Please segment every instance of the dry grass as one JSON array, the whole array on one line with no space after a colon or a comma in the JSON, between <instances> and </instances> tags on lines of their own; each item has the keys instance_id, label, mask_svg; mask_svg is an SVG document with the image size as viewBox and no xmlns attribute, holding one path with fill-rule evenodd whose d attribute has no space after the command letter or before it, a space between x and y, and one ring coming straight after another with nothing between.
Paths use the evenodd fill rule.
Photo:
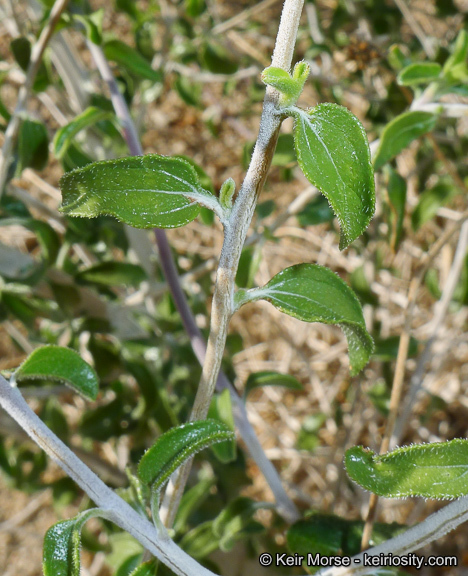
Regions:
<instances>
[{"instance_id":1,"label":"dry grass","mask_svg":"<svg viewBox=\"0 0 468 576\"><path fill-rule=\"evenodd\" d=\"M343 473L342 460L346 447L361 443L378 451L386 422L366 393L384 377L382 362L372 361L360 376L349 378L346 342L338 328L301 323L278 312L266 302L244 307L233 319L231 329L242 336L245 349L232 359L237 373L236 385L240 391L247 376L253 371L272 370L293 374L304 384L304 392L294 393L271 388L254 393L249 404L249 415L264 448L281 473L294 498L303 509L314 507L354 518L365 512L368 496L352 487ZM439 237L459 211L466 208L466 198L460 198L414 235L407 217L407 235L396 255L392 254L384 238L387 231L382 214L385 191L380 186L376 218L370 228L370 243L339 253L337 235L326 226L299 228L293 215L274 232L278 242L266 241L256 281L260 286L284 267L301 262L315 262L330 267L348 281L351 272L362 265L380 305L374 310L367 306L364 310L369 327L379 325L382 337L399 336L404 322L409 283L425 250ZM142 139L145 152L188 155L205 168L217 189L229 175L240 185L243 173L241 159L246 136L255 135L261 104L254 104L246 115L244 106L248 98L248 81L241 81L229 96L216 84L205 84L203 94L206 111L187 107L167 85L159 101L147 107L141 121L146 128ZM400 442L404 444L466 436L468 372L467 308L450 308L436 339L422 385L429 393L442 397L448 408L430 412L423 425L420 418L430 408L427 394L414 408ZM31 498L2 484L0 488L0 570L5 576L39 576L42 538L47 527L57 519L47 498L25 523L11 528L2 522L20 512ZM219 225L209 228L195 221L188 227L168 233L183 268L194 253L205 259L217 259L223 237ZM364 72L363 79L345 83L344 103L362 119L371 101L380 93L383 74L389 74L377 63ZM253 18L260 25L257 29L240 24L236 29L247 43L239 56L244 57L249 44L256 49L257 59L269 57L280 7L278 2ZM428 36L436 36L444 47L454 39L461 18L442 21L434 16L433 4L426 0L410 2L414 17ZM388 501L381 503L379 519L388 522L418 522L439 505L418 500ZM291 182L282 181L280 170L274 167L262 199L274 199L281 211L307 187L300 177ZM28 174L14 183L46 206L32 207L33 214L48 220L45 209L56 211L58 199L53 190ZM429 336L436 303L424 286L418 295L413 321L413 334L422 344ZM319 434L320 446L312 453L295 449L302 421L320 411L327 416ZM399 172L408 179L408 213L417 203L415 144L398 159ZM22 228L0 229L0 241L33 256L37 248L33 235ZM453 535L433 547L432 553L455 554L466 567L467 527L462 527ZM24 355L11 343L12 325L6 325L0 331L1 368L7 368ZM454 236L433 263L443 287L449 273L457 240ZM333 55L329 77L343 79L352 77L352 68L344 50ZM271 499L270 491L253 463L248 464L253 484L248 493L257 499ZM238 13L250 3L237 2L211 6L219 23ZM114 14L105 25L121 37L131 34L126 17ZM54 161L39 177L56 188L61 169ZM321 0L318 4L325 30L336 5L335 0ZM9 78L2 87L2 97L11 107L19 84ZM32 109L55 127L56 123L45 103L33 98ZM302 105L313 105L317 96L311 84L302 95ZM84 63L91 64L81 39L71 34ZM205 121L208 112L216 119L217 135L214 139ZM403 43L413 36L411 24L405 21L400 32ZM53 90L49 96L69 115L66 104ZM407 382L416 365L416 358L407 361ZM0 43L0 54L8 60L8 44ZM95 564L92 576L104 575L106 570ZM18 321L12 326L27 339L28 335ZM462 566L443 573L461 575L466 568ZM27 14L18 9L20 22L27 23ZM342 425L338 427L335 416L339 407ZM385 265L376 271L376 257ZM3 24L3 38L10 32ZM305 42L305 28L298 45Z\"/></svg>"}]
</instances>

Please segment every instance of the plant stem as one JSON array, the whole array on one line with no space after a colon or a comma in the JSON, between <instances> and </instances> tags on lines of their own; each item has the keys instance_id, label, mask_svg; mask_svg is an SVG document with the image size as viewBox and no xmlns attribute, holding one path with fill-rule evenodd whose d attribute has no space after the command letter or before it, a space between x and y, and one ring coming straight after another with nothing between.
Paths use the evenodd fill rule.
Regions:
<instances>
[{"instance_id":1,"label":"plant stem","mask_svg":"<svg viewBox=\"0 0 468 576\"><path fill-rule=\"evenodd\" d=\"M366 551L367 556L390 555L402 555L417 550L443 536L464 522L468 520L468 497L463 497L451 503L403 533L385 542ZM351 566L344 568L330 568L317 572L316 576L356 576L376 572L376 567L363 567L363 552L351 558ZM360 562L355 562L356 558Z\"/></svg>"},{"instance_id":2,"label":"plant stem","mask_svg":"<svg viewBox=\"0 0 468 576\"><path fill-rule=\"evenodd\" d=\"M57 0L53 6L47 23L33 47L31 51L31 55L24 82L19 91L16 106L5 132L4 143L2 149L2 156L0 160L0 199L3 193L7 179L11 158L17 139L18 133L21 123L21 114L27 110L27 102L42 60L42 56L46 47L63 12L68 4L68 0Z\"/></svg>"},{"instance_id":3,"label":"plant stem","mask_svg":"<svg viewBox=\"0 0 468 576\"><path fill-rule=\"evenodd\" d=\"M0 405L55 462L80 486L97 506L106 512L106 517L133 536L148 550L179 576L214 576L213 573L201 566L181 549L171 540L160 536L153 525L144 517L139 515L135 510L108 487L60 440L53 434L28 405L17 388L11 386L0 374Z\"/></svg>"},{"instance_id":4,"label":"plant stem","mask_svg":"<svg viewBox=\"0 0 468 576\"><path fill-rule=\"evenodd\" d=\"M285 491L278 473L265 454L248 419L245 408L234 387L221 370L218 375L216 383L219 390L229 389L233 405L233 410L236 426L251 456L259 467L271 489L277 504L279 513L290 522L298 519L299 515L296 507ZM165 231L160 229L154 231L160 257L160 263L162 270L194 352L200 364L204 363L207 349L206 344L193 316L182 288L175 263ZM88 46L101 75L108 85L116 114L122 125L129 150L132 155L142 155L143 151L136 130L126 103L119 91L110 67L100 47L88 41Z\"/></svg>"},{"instance_id":5,"label":"plant stem","mask_svg":"<svg viewBox=\"0 0 468 576\"><path fill-rule=\"evenodd\" d=\"M245 238L252 219L258 197L262 189L272 161L282 120L276 113L279 94L275 89L267 86L258 137L247 173L225 228L224 240L218 267L212 308L209 340L201 378L190 419L195 421L206 417L215 388L219 373L224 350L229 322L233 312L233 298L236 272ZM285 0L271 65L289 71L291 64L303 4L303 0ZM164 509L166 525L172 525L192 463L188 462L179 471L165 498Z\"/></svg>"}]
</instances>

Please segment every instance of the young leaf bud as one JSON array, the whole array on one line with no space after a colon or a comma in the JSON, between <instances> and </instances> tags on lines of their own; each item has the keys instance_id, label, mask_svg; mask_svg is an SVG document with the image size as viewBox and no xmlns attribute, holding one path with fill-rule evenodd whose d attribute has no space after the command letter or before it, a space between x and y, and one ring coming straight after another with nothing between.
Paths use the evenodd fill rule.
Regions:
<instances>
[{"instance_id":1,"label":"young leaf bud","mask_svg":"<svg viewBox=\"0 0 468 576\"><path fill-rule=\"evenodd\" d=\"M219 197L221 205L224 209L230 210L233 204L232 199L235 192L235 183L233 179L229 177L222 185L220 191L220 195Z\"/></svg>"}]
</instances>

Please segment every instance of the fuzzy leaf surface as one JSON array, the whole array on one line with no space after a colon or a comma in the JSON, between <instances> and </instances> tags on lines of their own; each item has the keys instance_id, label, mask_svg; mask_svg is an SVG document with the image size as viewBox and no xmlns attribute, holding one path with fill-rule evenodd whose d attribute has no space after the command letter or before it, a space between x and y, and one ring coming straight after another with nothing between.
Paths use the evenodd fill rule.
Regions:
<instances>
[{"instance_id":1,"label":"fuzzy leaf surface","mask_svg":"<svg viewBox=\"0 0 468 576\"><path fill-rule=\"evenodd\" d=\"M192 221L199 213L201 204L215 211L220 207L217 198L201 187L195 169L185 160L152 154L147 156L132 157L94 163L65 174L60 181L63 198L62 211L70 216L95 217L104 214L114 216L122 222L138 228L172 228L182 226Z\"/></svg>"},{"instance_id":2,"label":"fuzzy leaf surface","mask_svg":"<svg viewBox=\"0 0 468 576\"><path fill-rule=\"evenodd\" d=\"M73 350L66 348L52 345L41 347L32 352L15 373L15 378L17 382L34 379L45 380L49 380L66 384L82 395L91 400L95 400L97 396L99 384L97 375L92 367L82 359L80 355Z\"/></svg>"},{"instance_id":3,"label":"fuzzy leaf surface","mask_svg":"<svg viewBox=\"0 0 468 576\"><path fill-rule=\"evenodd\" d=\"M396 156L414 140L428 132L432 131L436 125L437 117L433 114L429 112L419 111L408 111L398 116L387 125L382 134L379 147L374 160L374 167L376 171L380 168L387 162Z\"/></svg>"},{"instance_id":4,"label":"fuzzy leaf surface","mask_svg":"<svg viewBox=\"0 0 468 576\"><path fill-rule=\"evenodd\" d=\"M69 520L59 522L52 526L45 534L43 548L43 572L44 576L80 576L81 572L80 567L81 530L86 521L93 517L104 517L105 513L98 508L92 508L81 513Z\"/></svg>"},{"instance_id":5,"label":"fuzzy leaf surface","mask_svg":"<svg viewBox=\"0 0 468 576\"><path fill-rule=\"evenodd\" d=\"M213 444L235 438L233 433L223 422L212 420L203 420L187 423L172 429L160 436L154 445L145 453L140 461L137 474L144 483L152 485L153 491L161 488L171 475L183 462L203 449Z\"/></svg>"},{"instance_id":6,"label":"fuzzy leaf surface","mask_svg":"<svg viewBox=\"0 0 468 576\"><path fill-rule=\"evenodd\" d=\"M360 303L355 294L340 277L327 268L313 264L300 264L285 269L271 279L265 286L247 291L238 291L238 303L241 305L249 301L254 301L262 299L267 300L284 313L307 322L321 322L326 324L339 325L347 337L352 375L356 374L366 365L373 350L373 341L366 328Z\"/></svg>"},{"instance_id":7,"label":"fuzzy leaf surface","mask_svg":"<svg viewBox=\"0 0 468 576\"><path fill-rule=\"evenodd\" d=\"M377 455L371 451L360 446L353 447L346 452L345 459L346 470L351 479L367 490L384 497L393 498L415 496L438 499L454 499L468 495L468 441L464 439L456 439L446 442L413 445L402 447L383 455Z\"/></svg>"},{"instance_id":8,"label":"fuzzy leaf surface","mask_svg":"<svg viewBox=\"0 0 468 576\"><path fill-rule=\"evenodd\" d=\"M333 104L320 104L308 112L293 107L291 113L295 117L294 133L295 147L299 165L310 182L319 188L329 202L339 221L341 229L340 249L344 249L358 237L367 227L375 211L375 192L374 177L368 141L364 128L358 119L346 108Z\"/></svg>"},{"instance_id":9,"label":"fuzzy leaf surface","mask_svg":"<svg viewBox=\"0 0 468 576\"><path fill-rule=\"evenodd\" d=\"M47 530L44 540L43 551L43 572L44 576L80 576L80 561L79 563L80 540L76 536L76 519L59 522Z\"/></svg>"}]
</instances>

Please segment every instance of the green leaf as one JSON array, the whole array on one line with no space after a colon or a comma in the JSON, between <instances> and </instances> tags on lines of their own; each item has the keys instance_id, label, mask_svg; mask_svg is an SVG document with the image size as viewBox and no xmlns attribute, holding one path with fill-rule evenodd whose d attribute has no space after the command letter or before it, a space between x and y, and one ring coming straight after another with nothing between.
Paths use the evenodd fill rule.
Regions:
<instances>
[{"instance_id":1,"label":"green leaf","mask_svg":"<svg viewBox=\"0 0 468 576\"><path fill-rule=\"evenodd\" d=\"M81 147L75 142L74 142L69 145L67 150L65 151L64 156L61 161L64 171L67 172L73 170L77 168L81 168L93 162L93 159L83 151Z\"/></svg>"},{"instance_id":2,"label":"green leaf","mask_svg":"<svg viewBox=\"0 0 468 576\"><path fill-rule=\"evenodd\" d=\"M196 18L204 12L206 8L205 0L184 0L184 5L186 14L192 18Z\"/></svg>"},{"instance_id":3,"label":"green leaf","mask_svg":"<svg viewBox=\"0 0 468 576\"><path fill-rule=\"evenodd\" d=\"M375 201L374 178L368 141L362 124L348 109L334 104L322 104L307 112L294 107L290 110L295 119L294 132L295 147L299 165L309 181L317 187L326 196L340 223L341 228L340 249L344 249L366 229L375 211Z\"/></svg>"},{"instance_id":4,"label":"green leaf","mask_svg":"<svg viewBox=\"0 0 468 576\"><path fill-rule=\"evenodd\" d=\"M229 390L226 389L222 392L213 396L208 413L208 418L222 422L230 430L234 433L235 427L234 419L232 409L231 396ZM213 445L212 449L216 456L221 462L226 463L236 460L236 442L234 437L233 439Z\"/></svg>"},{"instance_id":5,"label":"green leaf","mask_svg":"<svg viewBox=\"0 0 468 576\"><path fill-rule=\"evenodd\" d=\"M275 151L272 162L272 166L277 166L285 168L287 167L291 167L297 162L295 151L294 142L294 138L292 134L280 134Z\"/></svg>"},{"instance_id":6,"label":"green leaf","mask_svg":"<svg viewBox=\"0 0 468 576\"><path fill-rule=\"evenodd\" d=\"M184 551L191 556L197 559L204 558L216 550L219 545L219 538L215 537L212 526L214 522L208 521L200 524L185 534L179 544Z\"/></svg>"},{"instance_id":7,"label":"green leaf","mask_svg":"<svg viewBox=\"0 0 468 576\"><path fill-rule=\"evenodd\" d=\"M24 169L29 167L39 171L46 167L48 160L48 143L49 143L47 130L44 124L40 122L26 118L21 121L18 138L18 147L19 163L17 169L18 176Z\"/></svg>"},{"instance_id":8,"label":"green leaf","mask_svg":"<svg viewBox=\"0 0 468 576\"><path fill-rule=\"evenodd\" d=\"M456 39L452 55L447 60L443 68L443 75L449 82L456 83L468 80L468 68L467 64L468 56L468 32L465 30L461 30Z\"/></svg>"},{"instance_id":9,"label":"green leaf","mask_svg":"<svg viewBox=\"0 0 468 576\"><path fill-rule=\"evenodd\" d=\"M274 277L263 287L245 291L240 290L236 295L236 303L238 307L247 302L263 299L267 300L280 310L300 320L308 322L321 322L326 324L339 325L347 336L352 376L356 374L366 365L373 350L373 344L371 336L367 332L359 300L354 293L341 278L327 268L312 264L300 264L285 269Z\"/></svg>"},{"instance_id":10,"label":"green leaf","mask_svg":"<svg viewBox=\"0 0 468 576\"><path fill-rule=\"evenodd\" d=\"M151 560L144 563L139 566L132 571L129 576L156 576L158 571L158 560Z\"/></svg>"},{"instance_id":11,"label":"green leaf","mask_svg":"<svg viewBox=\"0 0 468 576\"><path fill-rule=\"evenodd\" d=\"M300 226L318 225L319 224L331 222L333 220L334 216L333 212L328 203L327 199L323 195L319 195L310 202L296 215Z\"/></svg>"},{"instance_id":12,"label":"green leaf","mask_svg":"<svg viewBox=\"0 0 468 576\"><path fill-rule=\"evenodd\" d=\"M135 50L126 44L118 40L112 40L105 42L103 49L106 57L127 69L131 73L139 77L150 80L154 82L162 82L162 76L160 72L152 69L151 64Z\"/></svg>"},{"instance_id":13,"label":"green leaf","mask_svg":"<svg viewBox=\"0 0 468 576\"><path fill-rule=\"evenodd\" d=\"M221 186L219 194L220 202L224 209L228 210L232 209L233 202L233 198L235 191L235 183L232 178L228 178Z\"/></svg>"},{"instance_id":14,"label":"green leaf","mask_svg":"<svg viewBox=\"0 0 468 576\"><path fill-rule=\"evenodd\" d=\"M185 492L181 500L174 523L174 530L177 532L185 532L190 515L200 507L210 494L210 490L215 483L215 478L209 478L211 479L202 480L192 488Z\"/></svg>"},{"instance_id":15,"label":"green leaf","mask_svg":"<svg viewBox=\"0 0 468 576\"><path fill-rule=\"evenodd\" d=\"M307 554L319 554L323 556L353 555L359 553L364 525L364 521L356 520L348 520L337 516L315 512L307 518L299 521L290 527L287 533L287 543L289 551L294 554L298 554L307 558ZM370 545L375 546L400 533L404 532L407 527L395 523L391 524L375 523L373 527Z\"/></svg>"},{"instance_id":16,"label":"green leaf","mask_svg":"<svg viewBox=\"0 0 468 576\"><path fill-rule=\"evenodd\" d=\"M389 123L385 128L382 134L377 152L374 161L374 167L376 171L380 168L387 162L396 156L414 140L428 132L432 131L436 125L437 117L432 113L420 111L408 111L398 116Z\"/></svg>"},{"instance_id":17,"label":"green leaf","mask_svg":"<svg viewBox=\"0 0 468 576\"><path fill-rule=\"evenodd\" d=\"M138 228L148 228L152 227L169 228L182 226L195 219L200 209L199 204L206 206L222 217L222 212L217 199L201 187L195 170L189 163L179 158L166 157L153 154L144 156L124 158L94 163L65 174L60 181L63 197L62 211L71 216L94 217L105 214L114 216L121 221Z\"/></svg>"},{"instance_id":18,"label":"green leaf","mask_svg":"<svg viewBox=\"0 0 468 576\"><path fill-rule=\"evenodd\" d=\"M392 227L391 238L391 244L392 250L396 251L401 241L403 234L403 228L405 212L407 189L406 182L396 171L389 167L389 177L387 191L388 197L390 204L391 212L389 219Z\"/></svg>"},{"instance_id":19,"label":"green leaf","mask_svg":"<svg viewBox=\"0 0 468 576\"><path fill-rule=\"evenodd\" d=\"M373 358L383 361L391 361L396 359L397 357L400 341L400 336L393 336L386 338L376 338L375 343L375 347L373 355ZM410 338L408 350L408 357L412 358L418 355L418 340L411 336Z\"/></svg>"},{"instance_id":20,"label":"green leaf","mask_svg":"<svg viewBox=\"0 0 468 576\"><path fill-rule=\"evenodd\" d=\"M273 87L281 93L280 105L285 106L292 105L296 103L302 91L310 71L310 67L306 62L302 61L297 63L294 68L293 74L291 75L283 69L271 66L263 70L261 78L264 83Z\"/></svg>"},{"instance_id":21,"label":"green leaf","mask_svg":"<svg viewBox=\"0 0 468 576\"><path fill-rule=\"evenodd\" d=\"M263 248L262 243L257 243L256 245L244 247L242 251L235 279L236 285L242 288L251 288L254 284L254 279L261 262Z\"/></svg>"},{"instance_id":22,"label":"green leaf","mask_svg":"<svg viewBox=\"0 0 468 576\"><path fill-rule=\"evenodd\" d=\"M76 521L74 519L65 521L59 522L50 528L46 533L44 541L43 556L43 572L44 576L80 576L79 548L80 542L76 538Z\"/></svg>"},{"instance_id":23,"label":"green leaf","mask_svg":"<svg viewBox=\"0 0 468 576\"><path fill-rule=\"evenodd\" d=\"M449 202L456 195L457 191L452 185L444 182L440 182L432 188L423 192L420 197L419 201L411 216L412 226L415 231L417 230L436 215L439 208Z\"/></svg>"},{"instance_id":24,"label":"green leaf","mask_svg":"<svg viewBox=\"0 0 468 576\"><path fill-rule=\"evenodd\" d=\"M94 508L78 514L74 519L59 522L54 525L47 531L44 539L43 552L43 572L44 576L80 576L80 562L81 530L88 519L95 517L104 516L104 512L98 508Z\"/></svg>"},{"instance_id":25,"label":"green leaf","mask_svg":"<svg viewBox=\"0 0 468 576\"><path fill-rule=\"evenodd\" d=\"M103 27L104 11L103 9L100 9L88 15L84 15L74 14L73 17L74 20L80 22L84 26L86 33L86 37L92 42L97 45L102 45L102 31Z\"/></svg>"},{"instance_id":26,"label":"green leaf","mask_svg":"<svg viewBox=\"0 0 468 576\"><path fill-rule=\"evenodd\" d=\"M272 371L261 371L249 375L244 388L243 398L246 400L251 391L257 388L265 386L279 386L295 390L302 390L303 388L299 381L292 376Z\"/></svg>"},{"instance_id":27,"label":"green leaf","mask_svg":"<svg viewBox=\"0 0 468 576\"><path fill-rule=\"evenodd\" d=\"M219 548L224 551L229 551L237 541L248 536L253 533L257 533L263 531L264 527L252 518L256 511L261 508L270 508L274 506L263 503L256 502L246 497L239 497L229 503L213 522L212 529L214 534L219 540Z\"/></svg>"},{"instance_id":28,"label":"green leaf","mask_svg":"<svg viewBox=\"0 0 468 576\"><path fill-rule=\"evenodd\" d=\"M144 551L142 546L136 539L126 532L116 532L118 533L109 534L108 539L112 549L111 553L106 556L106 563L112 568L112 574L118 571L123 564L127 564L132 557L142 557Z\"/></svg>"},{"instance_id":29,"label":"green leaf","mask_svg":"<svg viewBox=\"0 0 468 576\"><path fill-rule=\"evenodd\" d=\"M144 455L140 461L137 474L144 483L152 485L153 490L159 490L169 478L174 471L186 460L201 450L213 444L233 439L234 435L225 424L214 420L200 420L202 421L191 422L172 429L160 436L156 442Z\"/></svg>"},{"instance_id":30,"label":"green leaf","mask_svg":"<svg viewBox=\"0 0 468 576\"><path fill-rule=\"evenodd\" d=\"M16 61L23 71L27 72L31 56L31 44L27 37L21 36L11 40L10 47L11 51ZM33 89L36 93L46 89L49 83L49 78L44 62L41 62L34 81Z\"/></svg>"},{"instance_id":31,"label":"green leaf","mask_svg":"<svg viewBox=\"0 0 468 576\"><path fill-rule=\"evenodd\" d=\"M128 393L120 393L114 400L84 413L79 426L79 431L81 436L104 442L108 440L112 437L117 437L131 434L137 425L134 415L135 407L136 402L132 403Z\"/></svg>"},{"instance_id":32,"label":"green leaf","mask_svg":"<svg viewBox=\"0 0 468 576\"><path fill-rule=\"evenodd\" d=\"M218 43L211 42L207 42L203 47L201 54L202 62L209 71L215 74L232 74L236 72L238 68L237 63L232 59L231 54L227 51L225 47Z\"/></svg>"},{"instance_id":33,"label":"green leaf","mask_svg":"<svg viewBox=\"0 0 468 576\"><path fill-rule=\"evenodd\" d=\"M455 15L459 13L459 9L455 3L451 0L435 0L435 4L437 11L437 15L440 17L444 17L451 16Z\"/></svg>"},{"instance_id":34,"label":"green leaf","mask_svg":"<svg viewBox=\"0 0 468 576\"><path fill-rule=\"evenodd\" d=\"M31 294L25 295L18 293L14 290L11 290L11 283L1 292L1 302L9 312L19 319L30 328L34 326L38 317L50 318L56 321L63 320L56 303L50 300L33 297Z\"/></svg>"},{"instance_id":35,"label":"green leaf","mask_svg":"<svg viewBox=\"0 0 468 576\"><path fill-rule=\"evenodd\" d=\"M377 455L370 450L359 446L353 447L346 452L345 459L346 470L351 479L364 488L380 496L391 498L414 496L438 499L454 499L468 495L468 485L466 478L468 471L468 441L464 439L456 439L451 441L428 444L421 444L402 447L383 455Z\"/></svg>"},{"instance_id":36,"label":"green leaf","mask_svg":"<svg viewBox=\"0 0 468 576\"><path fill-rule=\"evenodd\" d=\"M25 36L21 36L14 39L10 42L10 49L13 56L16 61L22 70L26 72L29 65L31 54L31 43Z\"/></svg>"},{"instance_id":37,"label":"green leaf","mask_svg":"<svg viewBox=\"0 0 468 576\"><path fill-rule=\"evenodd\" d=\"M92 106L77 116L69 123L58 130L55 136L53 144L54 146L54 152L57 158L62 159L64 156L74 137L83 129L94 126L98 122L104 119L111 118L114 116L111 112Z\"/></svg>"},{"instance_id":38,"label":"green leaf","mask_svg":"<svg viewBox=\"0 0 468 576\"><path fill-rule=\"evenodd\" d=\"M178 75L174 83L174 87L182 100L187 104L201 109L202 107L201 101L202 91L202 85L199 83L191 81L188 77L182 75Z\"/></svg>"},{"instance_id":39,"label":"green leaf","mask_svg":"<svg viewBox=\"0 0 468 576\"><path fill-rule=\"evenodd\" d=\"M413 63L403 69L398 75L398 84L406 86L411 86L421 84L426 84L435 81L439 76L442 69L439 63L432 62L423 62L419 63Z\"/></svg>"},{"instance_id":40,"label":"green leaf","mask_svg":"<svg viewBox=\"0 0 468 576\"><path fill-rule=\"evenodd\" d=\"M401 48L398 44L393 44L389 49L387 58L390 65L395 71L399 71L403 69L408 63L408 58L403 52Z\"/></svg>"},{"instance_id":41,"label":"green leaf","mask_svg":"<svg viewBox=\"0 0 468 576\"><path fill-rule=\"evenodd\" d=\"M24 380L50 380L68 385L76 391L91 400L95 400L98 393L98 381L97 376L93 368L88 364L74 351L70 349L57 346L44 346L33 351L15 373L15 378L18 383Z\"/></svg>"},{"instance_id":42,"label":"green leaf","mask_svg":"<svg viewBox=\"0 0 468 576\"><path fill-rule=\"evenodd\" d=\"M116 0L115 6L118 11L126 12L130 17L136 21L144 18L143 12L140 12L134 0Z\"/></svg>"},{"instance_id":43,"label":"green leaf","mask_svg":"<svg viewBox=\"0 0 468 576\"><path fill-rule=\"evenodd\" d=\"M74 278L79 282L95 283L107 286L124 285L137 286L147 279L146 272L138 265L122 262L110 261L97 264L79 272Z\"/></svg>"}]
</instances>

